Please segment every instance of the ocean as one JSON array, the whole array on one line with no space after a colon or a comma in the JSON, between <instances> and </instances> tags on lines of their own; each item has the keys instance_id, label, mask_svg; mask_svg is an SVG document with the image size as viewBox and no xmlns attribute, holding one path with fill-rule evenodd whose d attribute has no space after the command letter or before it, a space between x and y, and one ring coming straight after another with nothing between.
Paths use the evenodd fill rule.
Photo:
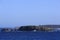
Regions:
<instances>
[{"instance_id":1,"label":"ocean","mask_svg":"<svg viewBox=\"0 0 60 40\"><path fill-rule=\"evenodd\" d=\"M0 32L0 40L60 40L60 32Z\"/></svg>"}]
</instances>

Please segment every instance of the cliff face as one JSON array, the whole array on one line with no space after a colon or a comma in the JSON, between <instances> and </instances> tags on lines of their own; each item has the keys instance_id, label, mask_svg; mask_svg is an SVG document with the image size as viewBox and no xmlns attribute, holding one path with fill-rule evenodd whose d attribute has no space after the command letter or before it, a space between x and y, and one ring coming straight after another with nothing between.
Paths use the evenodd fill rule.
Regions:
<instances>
[{"instance_id":1,"label":"cliff face","mask_svg":"<svg viewBox=\"0 0 60 40\"><path fill-rule=\"evenodd\" d=\"M35 30L35 26L22 26L17 30L22 31L31 31Z\"/></svg>"},{"instance_id":2,"label":"cliff face","mask_svg":"<svg viewBox=\"0 0 60 40\"><path fill-rule=\"evenodd\" d=\"M22 26L17 30L22 31L35 31L33 30L38 31L51 31L52 29L53 28L46 27L34 26Z\"/></svg>"}]
</instances>

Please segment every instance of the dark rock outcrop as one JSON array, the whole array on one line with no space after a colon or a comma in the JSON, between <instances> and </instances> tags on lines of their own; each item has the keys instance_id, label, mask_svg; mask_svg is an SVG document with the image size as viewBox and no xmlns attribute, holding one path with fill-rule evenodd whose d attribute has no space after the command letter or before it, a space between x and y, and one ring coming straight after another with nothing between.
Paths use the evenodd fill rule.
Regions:
<instances>
[{"instance_id":1,"label":"dark rock outcrop","mask_svg":"<svg viewBox=\"0 0 60 40\"><path fill-rule=\"evenodd\" d=\"M40 26L22 26L17 30L20 31L51 31L52 29L52 28Z\"/></svg>"},{"instance_id":2,"label":"dark rock outcrop","mask_svg":"<svg viewBox=\"0 0 60 40\"><path fill-rule=\"evenodd\" d=\"M35 30L36 26L22 26L17 30L20 31L31 31Z\"/></svg>"}]
</instances>

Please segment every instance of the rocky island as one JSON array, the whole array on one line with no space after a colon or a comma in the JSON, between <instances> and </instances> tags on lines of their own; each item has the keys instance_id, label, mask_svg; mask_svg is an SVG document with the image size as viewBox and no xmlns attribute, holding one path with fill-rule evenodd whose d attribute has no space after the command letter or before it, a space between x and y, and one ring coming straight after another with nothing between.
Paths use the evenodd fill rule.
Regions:
<instances>
[{"instance_id":1,"label":"rocky island","mask_svg":"<svg viewBox=\"0 0 60 40\"><path fill-rule=\"evenodd\" d=\"M33 25L30 25L26 26L22 26L18 27L11 29L13 28L3 28L1 29L0 27L0 32L14 32L27 31L42 31L47 32L51 32L59 30L60 32L60 25L41 25L37 26Z\"/></svg>"}]
</instances>

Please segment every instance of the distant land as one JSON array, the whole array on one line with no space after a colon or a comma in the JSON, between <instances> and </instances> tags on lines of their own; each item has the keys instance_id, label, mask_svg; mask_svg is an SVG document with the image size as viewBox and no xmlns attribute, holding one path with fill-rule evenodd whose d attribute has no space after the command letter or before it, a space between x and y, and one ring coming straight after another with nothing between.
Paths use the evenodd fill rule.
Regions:
<instances>
[{"instance_id":1,"label":"distant land","mask_svg":"<svg viewBox=\"0 0 60 40\"><path fill-rule=\"evenodd\" d=\"M58 31L56 30L60 31L60 25L37 25L39 26L33 25L28 25L24 26L21 26L13 28L0 28L0 31L3 32L11 32L24 31L47 31L49 32L54 31Z\"/></svg>"}]
</instances>

